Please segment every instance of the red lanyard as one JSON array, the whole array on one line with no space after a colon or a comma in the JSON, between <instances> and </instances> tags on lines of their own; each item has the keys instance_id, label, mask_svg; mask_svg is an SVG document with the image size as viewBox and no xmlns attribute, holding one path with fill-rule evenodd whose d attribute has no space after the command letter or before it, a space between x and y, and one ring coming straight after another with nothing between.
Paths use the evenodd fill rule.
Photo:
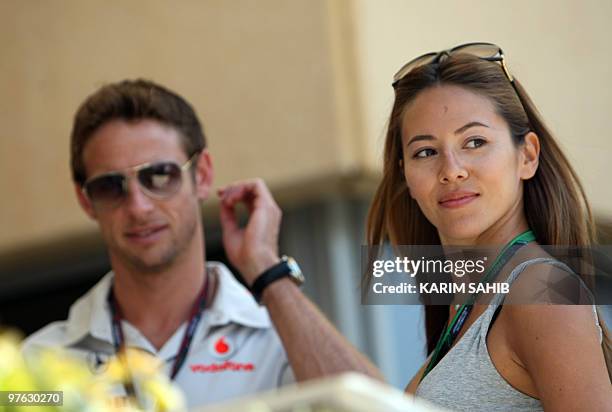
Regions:
<instances>
[{"instance_id":1,"label":"red lanyard","mask_svg":"<svg viewBox=\"0 0 612 412\"><path fill-rule=\"evenodd\" d=\"M198 324L201 318L206 305L206 299L208 283L205 278L204 284L192 308L187 326L178 352L174 360L173 366L170 375L170 379L173 380L185 361ZM111 323L113 341L115 348L117 354L125 344L123 329L121 325L122 314L114 296L113 287L112 285L107 298L111 312Z\"/></svg>"}]
</instances>

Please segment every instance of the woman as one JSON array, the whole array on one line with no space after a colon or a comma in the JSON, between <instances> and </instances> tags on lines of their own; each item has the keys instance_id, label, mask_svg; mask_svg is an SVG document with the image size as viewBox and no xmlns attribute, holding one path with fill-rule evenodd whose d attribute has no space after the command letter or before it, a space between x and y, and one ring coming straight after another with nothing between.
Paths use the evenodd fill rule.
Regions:
<instances>
[{"instance_id":1,"label":"woman","mask_svg":"<svg viewBox=\"0 0 612 412\"><path fill-rule=\"evenodd\" d=\"M505 262L495 278L511 283L509 298L530 289L533 281L567 275L568 267L551 258L538 245L590 246L594 240L594 226L589 206L579 180L521 85L508 71L500 47L486 43L473 43L442 52L424 55L405 65L394 78L395 100L389 122L384 155L384 173L368 217L368 241L370 245L449 245L506 247L499 255ZM486 305L434 306L426 306L427 343L429 358L405 390L454 410L612 410L612 390L602 347L610 344L609 337L603 336L593 305L504 305L504 295L497 295Z\"/></svg>"}]
</instances>

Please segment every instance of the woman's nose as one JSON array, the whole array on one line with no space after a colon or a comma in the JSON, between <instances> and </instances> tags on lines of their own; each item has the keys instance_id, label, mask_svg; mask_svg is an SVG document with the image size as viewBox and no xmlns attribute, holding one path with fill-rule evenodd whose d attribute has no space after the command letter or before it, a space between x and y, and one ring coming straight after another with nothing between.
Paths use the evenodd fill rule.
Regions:
<instances>
[{"instance_id":1,"label":"woman's nose","mask_svg":"<svg viewBox=\"0 0 612 412\"><path fill-rule=\"evenodd\" d=\"M440 183L446 184L453 183L457 181L465 180L469 176L468 171L462 159L453 152L442 153L442 155L440 158L442 162L439 175L439 179Z\"/></svg>"}]
</instances>

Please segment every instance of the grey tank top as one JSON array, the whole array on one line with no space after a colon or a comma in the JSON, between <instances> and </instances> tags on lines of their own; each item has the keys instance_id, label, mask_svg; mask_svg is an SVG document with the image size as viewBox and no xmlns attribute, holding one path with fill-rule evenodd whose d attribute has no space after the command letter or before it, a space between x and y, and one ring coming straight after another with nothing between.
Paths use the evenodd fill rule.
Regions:
<instances>
[{"instance_id":1,"label":"grey tank top","mask_svg":"<svg viewBox=\"0 0 612 412\"><path fill-rule=\"evenodd\" d=\"M418 386L416 395L451 410L472 412L479 411L543 411L541 402L513 388L497 371L489 355L486 339L495 311L503 302L505 295L499 294L494 297L486 310L469 328L456 344L427 375ZM511 284L528 265L545 263L553 265L572 273L571 269L561 262L550 258L536 258L521 263L511 273L506 281ZM594 305L593 307L595 322L599 330L601 342L602 335Z\"/></svg>"}]
</instances>

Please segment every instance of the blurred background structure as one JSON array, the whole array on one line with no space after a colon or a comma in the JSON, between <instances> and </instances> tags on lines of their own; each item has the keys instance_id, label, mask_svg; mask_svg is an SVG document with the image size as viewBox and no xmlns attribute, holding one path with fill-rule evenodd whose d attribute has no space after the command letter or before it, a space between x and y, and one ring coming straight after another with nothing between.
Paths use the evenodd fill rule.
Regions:
<instances>
[{"instance_id":1,"label":"blurred background structure","mask_svg":"<svg viewBox=\"0 0 612 412\"><path fill-rule=\"evenodd\" d=\"M364 242L364 219L380 173L385 123L394 98L390 80L395 71L414 56L471 41L489 41L503 46L511 71L520 79L548 121L582 179L602 228L612 217L610 113L612 108L612 25L612 2L605 0L522 0L507 2L485 0L430 2L411 0L213 0L170 2L160 0L110 1L42 1L0 0L0 286L0 324L17 327L27 334L53 320L65 318L70 304L109 269L96 227L78 208L69 172L69 136L74 112L83 99L102 85L127 78L148 78L172 88L193 103L204 125L215 168L217 186L256 175L267 180L284 211L281 252L297 257L307 277L306 291L355 345L368 354L382 369L392 384L403 387L424 359L424 333L421 308L359 305L360 247ZM209 259L223 259L215 198L203 204Z\"/></svg>"}]
</instances>

